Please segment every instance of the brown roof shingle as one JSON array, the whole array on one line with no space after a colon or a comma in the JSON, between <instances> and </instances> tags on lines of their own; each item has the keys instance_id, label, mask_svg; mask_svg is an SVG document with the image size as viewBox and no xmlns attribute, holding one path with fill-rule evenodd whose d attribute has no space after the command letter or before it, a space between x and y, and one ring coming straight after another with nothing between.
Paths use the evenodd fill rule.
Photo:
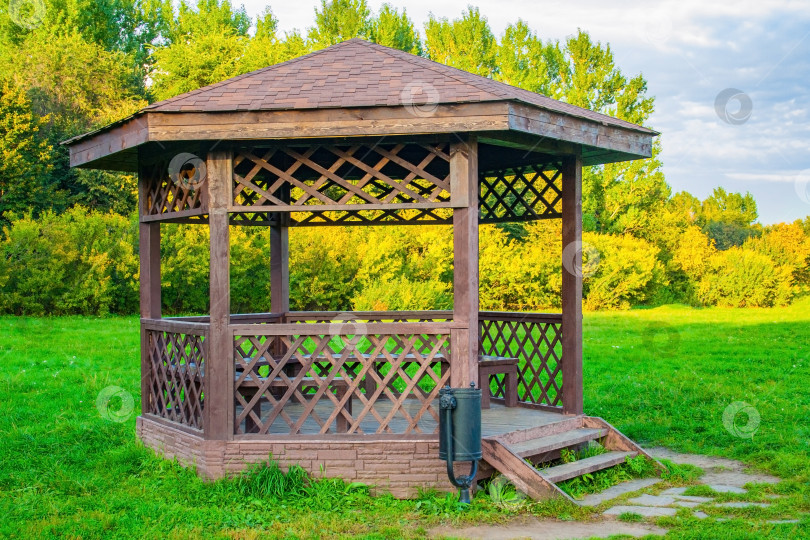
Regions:
<instances>
[{"instance_id":1,"label":"brown roof shingle","mask_svg":"<svg viewBox=\"0 0 810 540\"><path fill-rule=\"evenodd\" d=\"M252 72L150 105L142 112L220 112L386 106L402 106L409 99L418 104L423 102L443 104L514 100L541 107L548 110L615 126L651 133L655 132L628 122L552 99L546 96L518 88L400 51L355 38L289 61ZM412 88L417 89L417 95L409 98Z\"/></svg>"}]
</instances>

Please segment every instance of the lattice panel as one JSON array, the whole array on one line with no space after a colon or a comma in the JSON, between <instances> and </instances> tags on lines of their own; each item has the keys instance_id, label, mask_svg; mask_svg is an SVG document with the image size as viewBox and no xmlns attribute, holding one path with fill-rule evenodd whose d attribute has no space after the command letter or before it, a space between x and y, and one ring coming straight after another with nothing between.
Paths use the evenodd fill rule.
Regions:
<instances>
[{"instance_id":1,"label":"lattice panel","mask_svg":"<svg viewBox=\"0 0 810 540\"><path fill-rule=\"evenodd\" d=\"M449 382L449 334L365 335L355 334L299 336L235 336L235 433L307 434L363 434L438 433L438 409L432 404L440 388Z\"/></svg>"},{"instance_id":2,"label":"lattice panel","mask_svg":"<svg viewBox=\"0 0 810 540\"><path fill-rule=\"evenodd\" d=\"M562 401L561 327L561 322L534 321L530 318L509 320L491 320L482 315L479 319L479 331L481 351L483 355L513 357L518 359L518 401L555 406L561 406ZM504 398L504 382L502 377L494 377L490 385L493 397Z\"/></svg>"},{"instance_id":3,"label":"lattice panel","mask_svg":"<svg viewBox=\"0 0 810 540\"><path fill-rule=\"evenodd\" d=\"M160 161L142 171L140 180L143 184L142 196L140 201L142 215L148 216L181 213L188 214L197 209L201 213L205 212L203 197L206 181L204 176L194 181L184 183L185 171L177 172L175 180L170 177L168 161ZM195 175L194 171L188 174Z\"/></svg>"},{"instance_id":4,"label":"lattice panel","mask_svg":"<svg viewBox=\"0 0 810 540\"><path fill-rule=\"evenodd\" d=\"M448 144L405 144L386 143L382 144L330 145L313 145L303 148L289 146L270 148L254 148L237 151L234 160L234 205L244 207L300 207L306 211L319 206L326 210L347 205L403 205L412 204L433 205L450 201Z\"/></svg>"},{"instance_id":5,"label":"lattice panel","mask_svg":"<svg viewBox=\"0 0 810 540\"><path fill-rule=\"evenodd\" d=\"M526 221L561 217L562 194L561 189L562 176L560 163L550 163L531 167L517 167L508 171L503 170L481 173L479 180L480 185L479 204L479 221L483 223Z\"/></svg>"},{"instance_id":6,"label":"lattice panel","mask_svg":"<svg viewBox=\"0 0 810 540\"><path fill-rule=\"evenodd\" d=\"M199 429L203 429L204 385L204 377L206 358L205 336L153 330L147 330L146 335L150 366L150 391L148 395L148 412L172 421Z\"/></svg>"}]
</instances>

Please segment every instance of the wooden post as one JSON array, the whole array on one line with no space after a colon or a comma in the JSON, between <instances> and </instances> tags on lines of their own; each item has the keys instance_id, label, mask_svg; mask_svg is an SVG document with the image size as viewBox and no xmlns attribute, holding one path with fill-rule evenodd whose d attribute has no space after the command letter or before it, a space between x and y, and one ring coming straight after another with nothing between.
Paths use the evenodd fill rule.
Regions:
<instances>
[{"instance_id":1,"label":"wooden post","mask_svg":"<svg viewBox=\"0 0 810 540\"><path fill-rule=\"evenodd\" d=\"M210 323L206 361L205 386L204 431L206 439L231 440L234 432L234 385L233 338L229 331L230 317L230 299L229 220L228 209L232 196L232 158L229 151L213 151L208 154L207 165L207 182L209 209L210 251Z\"/></svg>"},{"instance_id":2,"label":"wooden post","mask_svg":"<svg viewBox=\"0 0 810 540\"><path fill-rule=\"evenodd\" d=\"M153 319L161 319L161 288L160 265L160 223L140 223L139 228L140 289L140 313L142 318ZM150 402L151 386L151 378L150 344L146 331L141 329L141 413L153 412Z\"/></svg>"},{"instance_id":3,"label":"wooden post","mask_svg":"<svg viewBox=\"0 0 810 540\"><path fill-rule=\"evenodd\" d=\"M140 302L140 314L142 318L157 319L161 318L161 290L160 231L160 223L139 223ZM142 414L152 412L152 406L150 402L152 374L151 376L150 345L146 331L141 328L141 408ZM139 198L139 218L144 215L143 209L146 203L148 184L151 180L149 170L145 167L140 167L138 180Z\"/></svg>"},{"instance_id":4,"label":"wooden post","mask_svg":"<svg viewBox=\"0 0 810 540\"><path fill-rule=\"evenodd\" d=\"M573 253L574 261L564 261L562 273L562 371L563 379L562 390L563 414L583 414L582 331L582 218L581 204L582 192L582 160L580 155L567 157L563 160L562 181L562 247L567 259Z\"/></svg>"},{"instance_id":5,"label":"wooden post","mask_svg":"<svg viewBox=\"0 0 810 540\"><path fill-rule=\"evenodd\" d=\"M454 273L454 322L462 325L452 333L451 385L455 387L467 387L471 382L478 383L478 342L479 282L478 269L478 156L477 141L471 138L466 141L452 144L450 151L450 173L453 204L458 206L453 211Z\"/></svg>"},{"instance_id":6,"label":"wooden post","mask_svg":"<svg viewBox=\"0 0 810 540\"><path fill-rule=\"evenodd\" d=\"M271 311L274 313L279 313L283 314L289 311L289 244L288 227L282 224L276 227L271 227L271 247L270 251L271 265Z\"/></svg>"}]
</instances>

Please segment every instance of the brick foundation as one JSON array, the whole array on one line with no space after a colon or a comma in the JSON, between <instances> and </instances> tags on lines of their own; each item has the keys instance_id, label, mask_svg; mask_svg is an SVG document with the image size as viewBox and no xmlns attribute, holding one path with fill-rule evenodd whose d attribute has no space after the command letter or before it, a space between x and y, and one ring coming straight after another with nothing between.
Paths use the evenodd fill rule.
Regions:
<instances>
[{"instance_id":1,"label":"brick foundation","mask_svg":"<svg viewBox=\"0 0 810 540\"><path fill-rule=\"evenodd\" d=\"M200 436L146 417L137 417L137 437L146 445L167 459L176 459L185 466L196 466L198 474L204 478L215 479L232 475L246 468L249 464L267 460L270 455L284 469L296 463L316 477L324 476L341 478L348 482L358 481L369 485L374 493L389 492L397 498L411 498L416 496L419 488L432 488L443 492L456 491L447 478L445 462L438 459L438 441L435 437L418 440L387 441L354 439L345 441L333 440L315 441L309 440L276 442L260 440L207 441ZM456 467L457 474L463 474L466 468Z\"/></svg>"}]
</instances>

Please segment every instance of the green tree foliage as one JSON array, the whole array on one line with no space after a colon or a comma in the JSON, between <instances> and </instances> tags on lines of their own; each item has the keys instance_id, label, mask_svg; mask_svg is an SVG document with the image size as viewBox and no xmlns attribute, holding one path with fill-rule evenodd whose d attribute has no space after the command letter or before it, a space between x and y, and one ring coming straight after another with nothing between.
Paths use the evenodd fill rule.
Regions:
<instances>
[{"instance_id":1,"label":"green tree foliage","mask_svg":"<svg viewBox=\"0 0 810 540\"><path fill-rule=\"evenodd\" d=\"M227 79L239 73L239 62L244 52L251 21L242 7L236 11L228 0L198 0L196 6L181 2L176 20L172 22L167 33L168 45L154 51L154 69L151 75L154 82L152 91L157 99L164 99Z\"/></svg>"},{"instance_id":2,"label":"green tree foliage","mask_svg":"<svg viewBox=\"0 0 810 540\"><path fill-rule=\"evenodd\" d=\"M381 8L379 13L370 22L370 40L381 45L394 48L420 56L422 52L420 37L404 8L401 13L390 4L385 3Z\"/></svg>"},{"instance_id":3,"label":"green tree foliage","mask_svg":"<svg viewBox=\"0 0 810 540\"><path fill-rule=\"evenodd\" d=\"M50 181L50 173L52 166L52 148L45 139L42 128L49 120L49 116L39 117L33 113L32 106L25 93L19 88L7 82L2 82L0 88L0 169L0 225L8 222L8 213L13 212L20 214L31 212L37 213L49 207L53 199L61 196Z\"/></svg>"},{"instance_id":4,"label":"green tree foliage","mask_svg":"<svg viewBox=\"0 0 810 540\"><path fill-rule=\"evenodd\" d=\"M482 17L478 9L471 6L463 13L461 18L450 21L445 18L437 19L431 15L425 27L425 49L427 56L431 59L469 72L488 77L496 73L498 48L496 40L485 17Z\"/></svg>"},{"instance_id":5,"label":"green tree foliage","mask_svg":"<svg viewBox=\"0 0 810 540\"><path fill-rule=\"evenodd\" d=\"M698 285L697 295L702 304L734 307L769 307L788 303L792 295L791 278L788 269L778 267L767 255L739 247L733 247L725 251L720 251L711 256L708 262L708 267Z\"/></svg>"},{"instance_id":6,"label":"green tree foliage","mask_svg":"<svg viewBox=\"0 0 810 540\"><path fill-rule=\"evenodd\" d=\"M498 69L495 75L496 79L511 85L552 97L559 97L562 87L562 73L567 64L558 42L544 43L528 26L524 21L520 21L507 27L497 49L497 63Z\"/></svg>"},{"instance_id":7,"label":"green tree foliage","mask_svg":"<svg viewBox=\"0 0 810 540\"><path fill-rule=\"evenodd\" d=\"M757 235L761 231L753 225L758 216L756 202L751 194L727 193L723 188L718 187L713 192L701 205L699 220L705 233L715 241L719 249L724 250L734 246L740 246L750 237Z\"/></svg>"},{"instance_id":8,"label":"green tree foliage","mask_svg":"<svg viewBox=\"0 0 810 540\"><path fill-rule=\"evenodd\" d=\"M23 217L4 229L4 238L0 243L0 311L15 314L79 314L136 313L138 303L138 262L133 243L135 229L130 219L111 213L89 212L81 207L75 207L61 215L47 211L37 218Z\"/></svg>"},{"instance_id":9,"label":"green tree foliage","mask_svg":"<svg viewBox=\"0 0 810 540\"><path fill-rule=\"evenodd\" d=\"M365 0L321 0L312 25L303 35L296 30L279 36L278 21L269 8L254 21L228 0L44 0L43 20L17 25L6 3L0 6L0 123L0 219L10 219L0 239L0 313L97 313L134 311L137 243L132 219L137 189L132 175L69 170L66 149L57 142L128 116L154 99L163 99L295 57L357 36L645 126L655 106L642 74L626 75L616 64L611 48L580 31L561 42L544 40L519 19L497 39L479 10L469 6L456 20L430 18L424 28L424 43L406 12L386 3L374 14ZM810 290L810 220L764 228L758 225L754 197L717 189L704 202L687 193L672 194L661 170L660 143L654 143L652 159L586 168L583 172L583 210L588 270L584 278L585 303L590 309L610 309L661 302L686 302L698 305L778 305ZM406 228L295 229L290 236L292 309L442 309L452 306L452 237L447 226ZM485 309L540 310L559 307L562 270L559 221L480 227L481 306ZM163 230L163 306L166 313L205 313L208 309L208 233L205 227L170 225ZM232 311L269 310L269 297L268 230L232 228Z\"/></svg>"},{"instance_id":10,"label":"green tree foliage","mask_svg":"<svg viewBox=\"0 0 810 540\"><path fill-rule=\"evenodd\" d=\"M320 9L315 9L315 26L310 29L308 37L314 49L320 49L356 37L368 38L372 30L371 13L365 0L321 0Z\"/></svg>"}]
</instances>

